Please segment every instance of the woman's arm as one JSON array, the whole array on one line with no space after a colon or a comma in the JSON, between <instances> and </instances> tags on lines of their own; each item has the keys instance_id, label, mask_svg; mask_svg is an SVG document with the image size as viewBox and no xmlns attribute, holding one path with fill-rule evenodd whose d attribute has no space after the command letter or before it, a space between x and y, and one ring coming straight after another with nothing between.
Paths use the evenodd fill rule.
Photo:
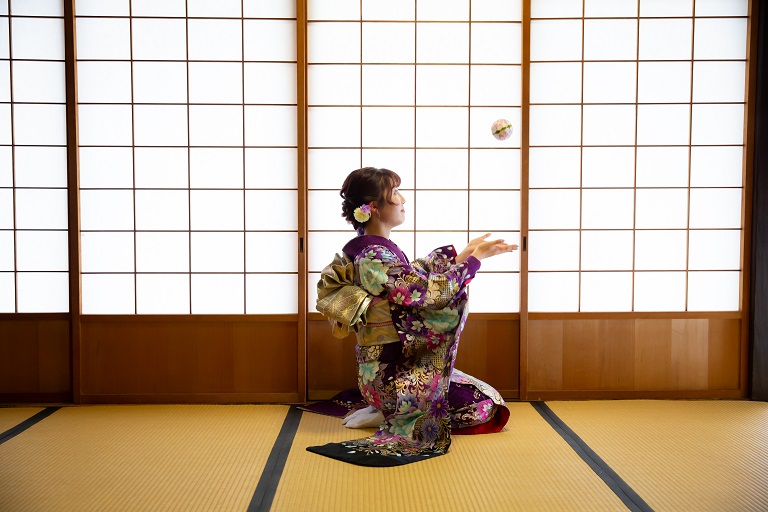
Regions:
<instances>
[{"instance_id":1,"label":"woman's arm","mask_svg":"<svg viewBox=\"0 0 768 512\"><path fill-rule=\"evenodd\" d=\"M450 265L432 264L432 271L427 271L419 266L413 266L399 260L392 251L383 246L370 246L356 256L355 260L359 269L361 286L372 294L384 298L393 303L414 307L433 309L442 309L463 295L464 290L480 267L479 259L471 255L462 263Z\"/></svg>"}]
</instances>

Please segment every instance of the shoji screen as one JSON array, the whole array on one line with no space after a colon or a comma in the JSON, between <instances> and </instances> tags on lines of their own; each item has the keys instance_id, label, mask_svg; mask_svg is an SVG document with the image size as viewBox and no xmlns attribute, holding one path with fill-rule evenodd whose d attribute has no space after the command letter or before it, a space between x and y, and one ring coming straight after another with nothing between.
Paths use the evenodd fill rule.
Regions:
<instances>
[{"instance_id":1,"label":"shoji screen","mask_svg":"<svg viewBox=\"0 0 768 512\"><path fill-rule=\"evenodd\" d=\"M0 312L69 312L65 85L63 8L61 2L55 0L41 1L0 1Z\"/></svg>"},{"instance_id":2,"label":"shoji screen","mask_svg":"<svg viewBox=\"0 0 768 512\"><path fill-rule=\"evenodd\" d=\"M362 166L387 167L397 172L403 180L401 189L406 198L407 221L391 237L411 258L424 255L438 246L454 244L460 251L469 239L488 231L518 244L520 228L520 200L521 2L501 0L404 0L383 2L375 0L308 1L308 115L309 311L313 311L318 273L355 233L341 217L341 201L338 191L347 173ZM519 308L519 257L514 253L483 263L482 275L473 281L473 311L517 312ZM500 117L512 121L515 134L507 141L498 141L491 136L491 123Z\"/></svg>"},{"instance_id":3,"label":"shoji screen","mask_svg":"<svg viewBox=\"0 0 768 512\"><path fill-rule=\"evenodd\" d=\"M739 309L746 39L747 0L654 1L650 0L583 0L555 2L532 1L530 87L530 311L734 311Z\"/></svg>"},{"instance_id":4,"label":"shoji screen","mask_svg":"<svg viewBox=\"0 0 768 512\"><path fill-rule=\"evenodd\" d=\"M296 39L295 2L287 0L275 1L131 0L115 1L77 0L77 22L81 193L83 313L295 313L297 301L297 216Z\"/></svg>"}]
</instances>

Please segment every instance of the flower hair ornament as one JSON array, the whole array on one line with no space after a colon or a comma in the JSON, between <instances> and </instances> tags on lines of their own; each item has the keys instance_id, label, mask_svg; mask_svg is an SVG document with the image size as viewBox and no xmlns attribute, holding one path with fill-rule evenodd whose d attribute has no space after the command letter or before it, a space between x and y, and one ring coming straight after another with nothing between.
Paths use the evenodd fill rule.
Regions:
<instances>
[{"instance_id":1,"label":"flower hair ornament","mask_svg":"<svg viewBox=\"0 0 768 512\"><path fill-rule=\"evenodd\" d=\"M363 204L355 209L353 213L355 220L361 223L365 223L370 219L371 215L371 207L367 204Z\"/></svg>"}]
</instances>

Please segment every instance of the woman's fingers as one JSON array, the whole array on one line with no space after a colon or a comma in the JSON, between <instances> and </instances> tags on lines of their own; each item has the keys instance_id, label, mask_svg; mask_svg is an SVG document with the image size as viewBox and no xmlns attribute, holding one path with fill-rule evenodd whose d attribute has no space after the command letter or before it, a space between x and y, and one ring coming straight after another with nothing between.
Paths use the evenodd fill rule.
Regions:
<instances>
[{"instance_id":1,"label":"woman's fingers","mask_svg":"<svg viewBox=\"0 0 768 512\"><path fill-rule=\"evenodd\" d=\"M473 255L479 259L481 259L516 250L518 246L514 244L508 244L502 239L483 242L477 246L477 248L473 251Z\"/></svg>"},{"instance_id":2,"label":"woman's fingers","mask_svg":"<svg viewBox=\"0 0 768 512\"><path fill-rule=\"evenodd\" d=\"M484 242L486 238L490 236L490 233L487 233L483 235L470 241L469 245L468 243L468 249L472 249L476 248L479 244Z\"/></svg>"}]
</instances>

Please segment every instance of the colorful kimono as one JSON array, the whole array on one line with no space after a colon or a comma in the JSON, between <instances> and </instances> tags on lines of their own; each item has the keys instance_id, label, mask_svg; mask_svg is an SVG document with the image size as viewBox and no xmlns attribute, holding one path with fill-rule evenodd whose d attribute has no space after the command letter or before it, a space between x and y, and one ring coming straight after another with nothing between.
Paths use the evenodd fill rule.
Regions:
<instances>
[{"instance_id":1,"label":"colorful kimono","mask_svg":"<svg viewBox=\"0 0 768 512\"><path fill-rule=\"evenodd\" d=\"M344 248L345 258L338 258L325 270L319 286L318 309L328 315L335 330L346 324L356 331L358 339L356 350L359 389L365 401L383 412L385 418L375 435L366 438L306 448L312 452L355 464L367 466L389 466L405 464L445 454L450 447L452 428L473 433L500 431L510 414L497 390L484 383L453 368L459 339L467 317L467 287L481 265L472 255L460 264L455 263L456 251L450 246L436 249L425 258L410 262L394 243L384 237L365 235L351 240ZM350 268L354 270L352 283L365 290L365 294L357 293L342 276L349 273ZM335 296L340 307L330 306ZM375 297L363 305L368 296Z\"/></svg>"}]
</instances>

